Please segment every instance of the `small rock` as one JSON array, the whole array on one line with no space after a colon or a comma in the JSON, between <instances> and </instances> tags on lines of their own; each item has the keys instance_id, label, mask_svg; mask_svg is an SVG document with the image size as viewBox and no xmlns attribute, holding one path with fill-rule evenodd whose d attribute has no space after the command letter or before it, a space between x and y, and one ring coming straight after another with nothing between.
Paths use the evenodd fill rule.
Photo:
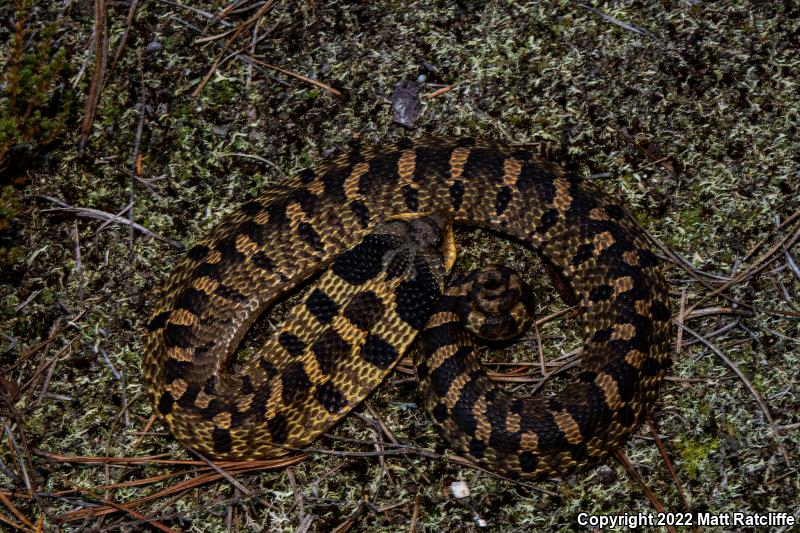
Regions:
<instances>
[{"instance_id":1,"label":"small rock","mask_svg":"<svg viewBox=\"0 0 800 533\"><path fill-rule=\"evenodd\" d=\"M455 498L460 499L470 496L470 491L468 486L465 482L461 481L452 482L450 488L452 493Z\"/></svg>"},{"instance_id":2,"label":"small rock","mask_svg":"<svg viewBox=\"0 0 800 533\"><path fill-rule=\"evenodd\" d=\"M394 121L408 128L413 128L415 123L421 112L421 103L419 97L419 86L416 82L406 80L398 83L395 87L392 99L392 106L394 113Z\"/></svg>"}]
</instances>

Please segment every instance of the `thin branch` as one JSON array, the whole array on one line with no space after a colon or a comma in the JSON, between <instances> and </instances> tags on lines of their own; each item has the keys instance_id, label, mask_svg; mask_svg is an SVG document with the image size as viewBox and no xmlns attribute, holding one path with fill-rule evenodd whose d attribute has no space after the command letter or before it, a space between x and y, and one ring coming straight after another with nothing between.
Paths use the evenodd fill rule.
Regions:
<instances>
[{"instance_id":1,"label":"thin branch","mask_svg":"<svg viewBox=\"0 0 800 533\"><path fill-rule=\"evenodd\" d=\"M79 146L79 155L82 155L91 131L104 82L108 54L106 4L105 0L95 0L95 71L93 75L84 109L84 115Z\"/></svg>"},{"instance_id":2,"label":"thin branch","mask_svg":"<svg viewBox=\"0 0 800 533\"><path fill-rule=\"evenodd\" d=\"M40 198L56 204L60 207L43 210L42 212L65 212L86 218L89 218L123 224L131 226L135 230L147 236L163 241L180 250L184 250L184 245L178 241L161 235L127 219L119 217L103 211L89 208L73 207L59 199L44 195L38 195Z\"/></svg>"},{"instance_id":3,"label":"thin branch","mask_svg":"<svg viewBox=\"0 0 800 533\"><path fill-rule=\"evenodd\" d=\"M719 357L726 364L730 367L743 383L757 402L765 416L774 435L785 462L788 467L792 467L788 453L783 443L782 437L766 405L760 395L734 362L722 353L716 346L694 330L680 323L679 327L695 337Z\"/></svg>"}]
</instances>

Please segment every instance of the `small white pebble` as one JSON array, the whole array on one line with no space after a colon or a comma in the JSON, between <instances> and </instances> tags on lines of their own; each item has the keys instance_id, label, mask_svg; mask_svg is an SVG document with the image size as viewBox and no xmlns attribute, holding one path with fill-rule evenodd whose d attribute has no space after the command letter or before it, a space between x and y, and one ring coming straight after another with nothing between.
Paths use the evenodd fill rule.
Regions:
<instances>
[{"instance_id":1,"label":"small white pebble","mask_svg":"<svg viewBox=\"0 0 800 533\"><path fill-rule=\"evenodd\" d=\"M488 524L486 520L477 515L474 515L473 518L475 522L478 527L483 528L487 527Z\"/></svg>"},{"instance_id":2,"label":"small white pebble","mask_svg":"<svg viewBox=\"0 0 800 533\"><path fill-rule=\"evenodd\" d=\"M451 491L454 497L458 499L464 498L469 496L470 492L469 488L465 482L461 481L456 481L451 484Z\"/></svg>"}]
</instances>

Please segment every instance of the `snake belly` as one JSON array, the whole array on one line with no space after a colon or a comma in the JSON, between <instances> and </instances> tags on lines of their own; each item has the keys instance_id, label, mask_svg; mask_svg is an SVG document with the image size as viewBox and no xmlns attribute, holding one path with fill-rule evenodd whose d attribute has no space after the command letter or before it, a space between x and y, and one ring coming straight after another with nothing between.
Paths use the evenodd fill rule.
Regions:
<instances>
[{"instance_id":1,"label":"snake belly","mask_svg":"<svg viewBox=\"0 0 800 533\"><path fill-rule=\"evenodd\" d=\"M251 324L265 310L363 240L375 227L394 216L446 212L455 224L489 229L530 246L567 281L575 296L584 345L580 375L568 393L532 402L506 397L480 378L481 370L451 360L453 332L448 313L440 309L432 318L433 306L415 306L407 312L417 331L430 319L423 340L432 359L421 376L423 390L437 391L426 403L454 447L499 473L536 478L563 475L603 458L631 435L654 400L669 361L670 338L668 293L655 255L650 251L638 227L626 210L591 182L574 177L525 148L475 139L437 138L356 150L287 180L283 187L246 202L191 248L174 269L149 320L142 365L147 389L158 413L178 440L211 458L232 460L276 457L317 438L379 384L396 359L378 372L353 372L372 363L360 355L364 341L339 339L348 344L343 362L321 366L319 356L305 345L303 364L292 364L292 345L269 340L247 372L230 370L228 361ZM322 394L308 382L335 384ZM310 330L318 326L319 317L306 312ZM339 291L347 272L328 291ZM348 394L356 381L362 392ZM355 262L347 268L364 270Z\"/></svg>"}]
</instances>

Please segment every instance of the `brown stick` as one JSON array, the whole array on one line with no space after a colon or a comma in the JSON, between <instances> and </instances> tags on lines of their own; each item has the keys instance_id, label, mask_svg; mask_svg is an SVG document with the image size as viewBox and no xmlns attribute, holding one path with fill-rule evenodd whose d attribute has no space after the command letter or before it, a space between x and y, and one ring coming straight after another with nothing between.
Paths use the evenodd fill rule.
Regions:
<instances>
[{"instance_id":1,"label":"brown stick","mask_svg":"<svg viewBox=\"0 0 800 533\"><path fill-rule=\"evenodd\" d=\"M95 71L90 85L89 92L84 109L84 117L81 132L81 138L79 144L79 155L82 155L91 131L104 81L108 55L107 44L107 28L106 5L105 0L95 0Z\"/></svg>"}]
</instances>

